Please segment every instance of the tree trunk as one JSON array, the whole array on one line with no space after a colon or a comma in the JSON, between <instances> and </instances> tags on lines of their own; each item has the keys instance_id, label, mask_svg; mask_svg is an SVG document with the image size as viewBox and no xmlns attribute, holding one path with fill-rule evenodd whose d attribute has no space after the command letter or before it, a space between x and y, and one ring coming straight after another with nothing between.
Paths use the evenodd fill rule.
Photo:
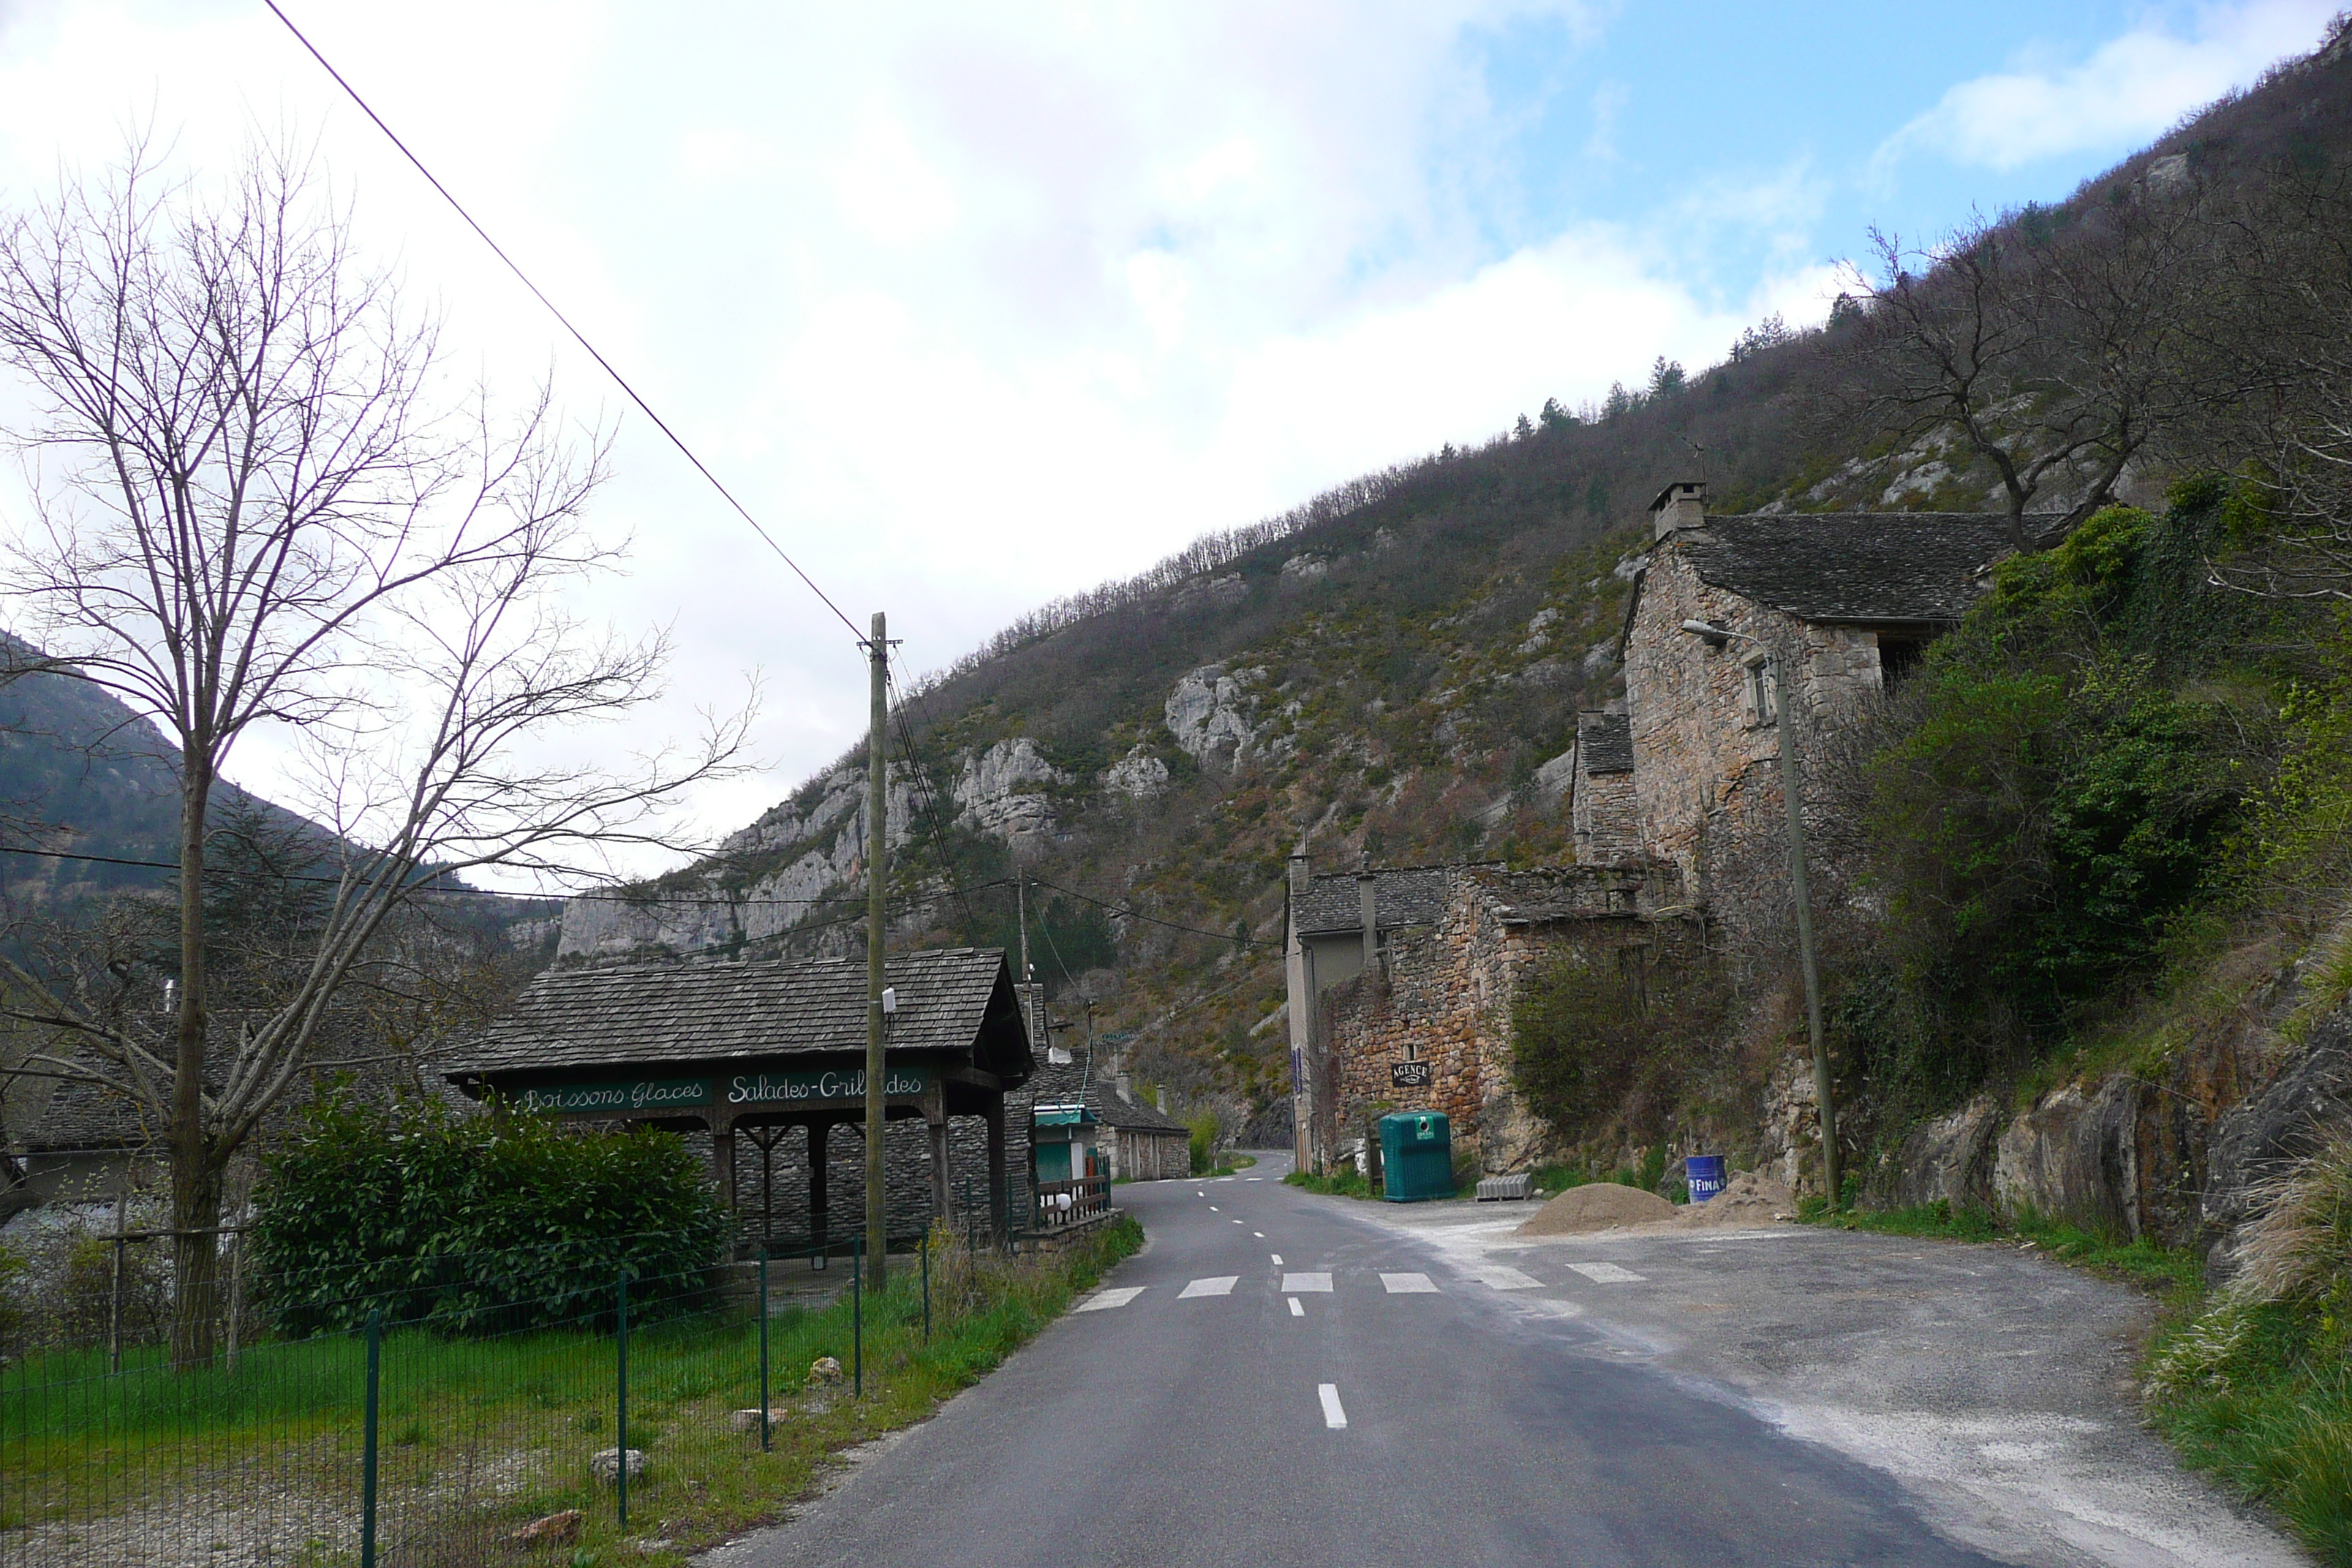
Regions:
<instances>
[{"instance_id":1,"label":"tree trunk","mask_svg":"<svg viewBox=\"0 0 2352 1568\"><path fill-rule=\"evenodd\" d=\"M171 1163L174 1300L170 1347L172 1365L181 1368L208 1367L213 1356L217 1241L225 1151L215 1152L204 1115L203 1089L207 1041L204 887L206 818L211 775L202 748L184 735L179 892L181 967L173 1079L166 1140Z\"/></svg>"},{"instance_id":2,"label":"tree trunk","mask_svg":"<svg viewBox=\"0 0 2352 1568\"><path fill-rule=\"evenodd\" d=\"M219 1227L221 1222L223 1184L221 1166L207 1158L188 1168L174 1159L172 1214L174 1297L171 1340L172 1364L178 1369L192 1370L210 1365L214 1356L217 1296Z\"/></svg>"}]
</instances>

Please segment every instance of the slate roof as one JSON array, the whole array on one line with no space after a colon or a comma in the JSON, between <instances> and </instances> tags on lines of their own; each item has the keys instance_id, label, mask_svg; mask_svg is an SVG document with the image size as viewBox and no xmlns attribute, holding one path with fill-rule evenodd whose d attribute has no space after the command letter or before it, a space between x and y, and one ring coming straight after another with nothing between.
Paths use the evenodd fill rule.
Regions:
<instances>
[{"instance_id":1,"label":"slate roof","mask_svg":"<svg viewBox=\"0 0 2352 1568\"><path fill-rule=\"evenodd\" d=\"M131 1097L88 1081L47 1081L47 1101L20 1122L14 1113L10 1119L17 1144L30 1152L54 1153L141 1149L158 1142L163 1128ZM296 1082L262 1120L263 1137L279 1130L310 1102L316 1091L335 1080L348 1079L362 1098L383 1099L415 1088L402 1063L391 1061L357 1016L331 1013L317 1026ZM220 1044L208 1053L207 1088L216 1092L225 1082L235 1034L246 1015L227 1008L209 1015ZM12 1099L35 1097L44 1081L27 1078L12 1086Z\"/></svg>"},{"instance_id":2,"label":"slate roof","mask_svg":"<svg viewBox=\"0 0 2352 1568\"><path fill-rule=\"evenodd\" d=\"M1084 1083L1084 1103L1103 1126L1190 1135L1184 1124L1150 1106L1120 1100L1114 1085L1098 1080ZM1029 1084L1035 1104L1068 1104L1079 1092L1086 1069L1084 1047L1079 1047L1076 1062L1041 1067Z\"/></svg>"},{"instance_id":3,"label":"slate roof","mask_svg":"<svg viewBox=\"0 0 2352 1568\"><path fill-rule=\"evenodd\" d=\"M1579 769L1587 775L1633 773L1634 764L1629 714L1586 710L1578 716Z\"/></svg>"},{"instance_id":4,"label":"slate roof","mask_svg":"<svg viewBox=\"0 0 2352 1568\"><path fill-rule=\"evenodd\" d=\"M1381 931L1438 923L1447 898L1447 868L1442 866L1376 869L1375 922ZM1356 873L1314 876L1307 892L1293 911L1297 930L1303 935L1328 935L1361 930L1360 903Z\"/></svg>"},{"instance_id":5,"label":"slate roof","mask_svg":"<svg viewBox=\"0 0 2352 1568\"><path fill-rule=\"evenodd\" d=\"M1986 568L2012 551L2006 514L1847 512L1708 516L1703 528L1684 531L1674 538L1702 580L1812 622L1948 624L1958 621L1978 599Z\"/></svg>"},{"instance_id":6,"label":"slate roof","mask_svg":"<svg viewBox=\"0 0 2352 1568\"><path fill-rule=\"evenodd\" d=\"M864 958L573 969L542 973L480 1035L452 1051L446 1070L452 1078L555 1069L864 1051L866 1040L866 969ZM973 1065L1019 1081L1031 1072L1031 1056L1013 983L1001 949L961 948L908 952L887 959L885 982L898 993L889 1048L971 1053Z\"/></svg>"}]
</instances>

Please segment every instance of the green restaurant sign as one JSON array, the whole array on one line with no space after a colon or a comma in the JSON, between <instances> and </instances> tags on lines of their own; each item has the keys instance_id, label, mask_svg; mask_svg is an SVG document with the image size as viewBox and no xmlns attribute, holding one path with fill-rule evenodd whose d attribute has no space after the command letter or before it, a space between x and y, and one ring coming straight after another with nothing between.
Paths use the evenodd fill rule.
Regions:
<instances>
[{"instance_id":1,"label":"green restaurant sign","mask_svg":"<svg viewBox=\"0 0 2352 1568\"><path fill-rule=\"evenodd\" d=\"M740 1075L728 1080L726 1098L730 1105L815 1102L864 1099L866 1092L866 1071L827 1069ZM924 1093L929 1086L929 1076L918 1068L888 1068L883 1088L886 1098L911 1097Z\"/></svg>"},{"instance_id":2,"label":"green restaurant sign","mask_svg":"<svg viewBox=\"0 0 2352 1568\"><path fill-rule=\"evenodd\" d=\"M618 1116L709 1109L717 1103L721 1087L709 1079L639 1080L528 1089L515 1091L510 1102L522 1110L564 1114ZM864 1099L866 1077L863 1069L824 1069L737 1075L723 1083L724 1102L730 1106L815 1104ZM889 1070L885 1084L886 1097L905 1098L922 1095L929 1087L930 1076L919 1068L896 1068Z\"/></svg>"},{"instance_id":3,"label":"green restaurant sign","mask_svg":"<svg viewBox=\"0 0 2352 1568\"><path fill-rule=\"evenodd\" d=\"M520 1089L511 1103L523 1110L575 1114L625 1115L709 1107L712 1102L712 1084L709 1079L652 1079Z\"/></svg>"}]
</instances>

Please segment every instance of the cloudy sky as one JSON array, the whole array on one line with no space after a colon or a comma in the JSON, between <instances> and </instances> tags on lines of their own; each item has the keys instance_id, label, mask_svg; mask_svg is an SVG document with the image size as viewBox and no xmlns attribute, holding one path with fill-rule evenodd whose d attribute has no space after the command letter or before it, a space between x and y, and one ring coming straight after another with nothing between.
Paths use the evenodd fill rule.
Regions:
<instances>
[{"instance_id":1,"label":"cloudy sky","mask_svg":"<svg viewBox=\"0 0 2352 1568\"><path fill-rule=\"evenodd\" d=\"M887 609L912 668L941 666L1024 607L1142 566L1202 531L1257 521L1357 472L1494 433L1551 395L1574 405L1643 376L1659 353L1698 368L1765 313L1819 319L1835 259L1859 251L1870 223L1923 235L1980 209L2056 196L2201 104L2316 41L2336 0L2225 0L2207 5L1997 0L1958 5L1453 0L1053 5L548 4L280 0L287 12L853 616ZM125 124L152 121L192 172L222 167L254 127L291 123L317 138L369 244L445 303L461 355L517 391L550 366L575 410L619 416L623 400L322 76L259 0L0 0L0 203L16 204L118 150ZM672 724L762 670L761 773L709 791L695 814L714 833L739 826L850 742L864 721L864 669L847 635L632 410L599 517L635 538L634 571L593 606L625 624L674 623L680 646ZM246 783L272 788L267 746L245 758Z\"/></svg>"}]
</instances>

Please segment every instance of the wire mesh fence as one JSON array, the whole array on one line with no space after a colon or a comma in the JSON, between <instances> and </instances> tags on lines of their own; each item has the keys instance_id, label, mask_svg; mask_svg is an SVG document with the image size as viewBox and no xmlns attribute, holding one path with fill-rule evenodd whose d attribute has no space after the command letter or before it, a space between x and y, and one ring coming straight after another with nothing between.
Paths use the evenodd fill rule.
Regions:
<instances>
[{"instance_id":1,"label":"wire mesh fence","mask_svg":"<svg viewBox=\"0 0 2352 1568\"><path fill-rule=\"evenodd\" d=\"M318 1279L273 1281L274 1331L205 1366L173 1368L161 1344L22 1349L0 1361L0 1565L406 1567L498 1561L520 1545L561 1546L627 1538L659 1549L674 1521L755 1517L777 1426L828 1407L833 1363L847 1396L861 1393L877 1331L900 1362L929 1338L935 1271L961 1311L987 1310L990 1267L942 1235L954 1259L938 1258L928 1237L878 1301L857 1289L862 1257L830 1277L849 1289L846 1309L802 1291L770 1289L795 1259L651 1276L617 1268L601 1281L554 1263L545 1250L434 1256L392 1286L339 1296Z\"/></svg>"}]
</instances>

